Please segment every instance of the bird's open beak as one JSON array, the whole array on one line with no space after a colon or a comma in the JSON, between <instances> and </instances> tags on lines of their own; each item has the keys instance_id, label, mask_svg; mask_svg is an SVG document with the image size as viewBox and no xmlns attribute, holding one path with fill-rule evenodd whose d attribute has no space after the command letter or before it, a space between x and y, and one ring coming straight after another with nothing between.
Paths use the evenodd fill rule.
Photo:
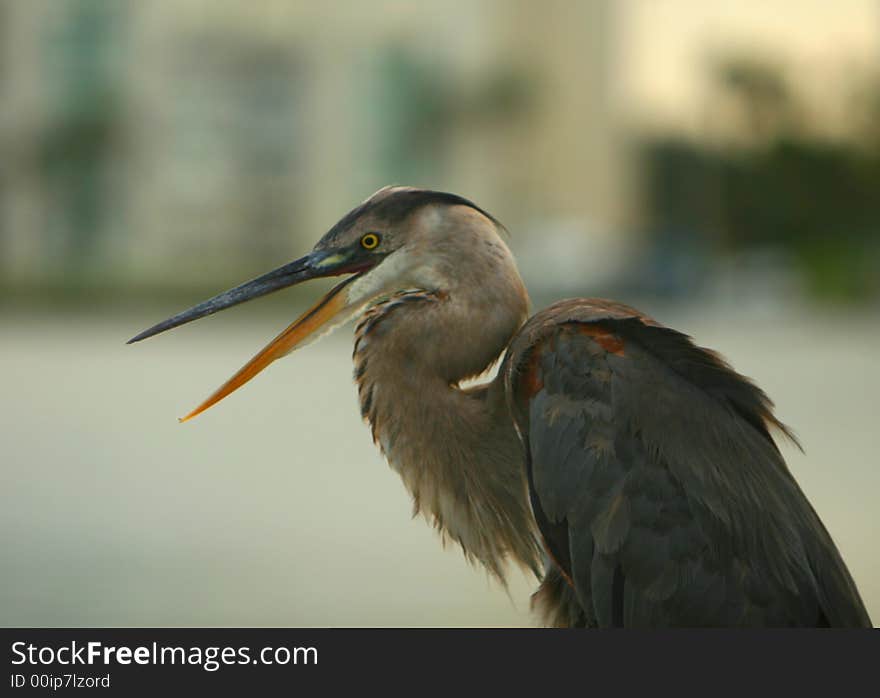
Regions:
<instances>
[{"instance_id":1,"label":"bird's open beak","mask_svg":"<svg viewBox=\"0 0 880 698\"><path fill-rule=\"evenodd\" d=\"M348 259L344 253L320 251L312 253L259 277L218 295L149 328L129 340L130 344L238 304L311 279L350 273L354 274L335 287L276 337L215 392L180 421L185 422L209 408L246 383L274 361L322 334L319 330L327 331L347 320L360 308L358 303L350 303L345 288L354 280L374 266L376 262L366 263L362 260L358 262Z\"/></svg>"}]
</instances>

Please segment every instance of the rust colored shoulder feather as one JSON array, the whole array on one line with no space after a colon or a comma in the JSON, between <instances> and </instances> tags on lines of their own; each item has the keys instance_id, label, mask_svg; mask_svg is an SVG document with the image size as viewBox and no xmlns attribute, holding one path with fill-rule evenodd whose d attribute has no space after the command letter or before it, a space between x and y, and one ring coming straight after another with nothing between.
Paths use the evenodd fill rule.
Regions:
<instances>
[{"instance_id":1,"label":"rust colored shoulder feather","mask_svg":"<svg viewBox=\"0 0 880 698\"><path fill-rule=\"evenodd\" d=\"M686 380L714 397L727 403L775 445L769 432L775 428L800 448L800 444L790 429L774 415L772 401L751 379L736 372L724 358L713 350L696 345L688 335L666 327L649 316L626 304L599 298L561 300L533 316L523 327L512 343L502 369L509 397L513 396L514 383L521 375L529 376L529 358L537 345L567 324L583 325L587 333L604 349L612 354L625 355L627 342L636 342Z\"/></svg>"}]
</instances>

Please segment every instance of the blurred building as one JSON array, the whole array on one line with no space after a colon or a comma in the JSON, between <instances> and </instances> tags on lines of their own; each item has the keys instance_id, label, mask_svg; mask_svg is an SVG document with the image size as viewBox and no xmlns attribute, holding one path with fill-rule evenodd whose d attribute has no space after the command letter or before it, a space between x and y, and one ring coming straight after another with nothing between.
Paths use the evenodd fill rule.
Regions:
<instances>
[{"instance_id":1,"label":"blurred building","mask_svg":"<svg viewBox=\"0 0 880 698\"><path fill-rule=\"evenodd\" d=\"M644 210L634 153L644 132L678 132L712 143L729 137L731 121L706 69L727 51L781 57L811 89L816 122L831 133L846 131L845 79L880 58L880 4L879 0L802 1L793 19L791 2L703 3L693 0L460 0L320 2L291 0L250 3L214 0L32 0L0 3L0 149L0 273L4 285L129 285L149 287L232 279L298 253L355 203L387 183L411 183L462 192L500 215L530 252L525 263L555 254L554 267L575 280L609 271L635 238Z\"/></svg>"},{"instance_id":2,"label":"blurred building","mask_svg":"<svg viewBox=\"0 0 880 698\"><path fill-rule=\"evenodd\" d=\"M415 183L461 191L516 221L537 207L570 217L602 220L602 229L612 229L620 207L619 143L611 98L612 2L457 1L344 3L278 2L253 5L234 2L107 2L103 0L34 1L3 4L2 94L7 106L0 128L4 158L0 244L2 271L8 283L120 282L150 285L185 267L190 282L240 273L241 263L271 265L317 237L348 207L386 183Z\"/></svg>"}]
</instances>

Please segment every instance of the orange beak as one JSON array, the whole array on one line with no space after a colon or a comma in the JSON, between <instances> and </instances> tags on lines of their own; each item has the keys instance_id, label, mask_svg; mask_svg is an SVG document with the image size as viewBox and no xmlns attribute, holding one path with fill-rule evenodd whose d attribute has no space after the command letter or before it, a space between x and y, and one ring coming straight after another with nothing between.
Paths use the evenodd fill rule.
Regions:
<instances>
[{"instance_id":1,"label":"orange beak","mask_svg":"<svg viewBox=\"0 0 880 698\"><path fill-rule=\"evenodd\" d=\"M217 296L154 326L129 340L130 344L221 310L309 279L346 273L355 273L351 277L340 283L275 338L202 403L179 421L186 422L209 408L248 382L274 361L346 321L358 310L358 305L349 303L345 288L375 264L337 262L346 255L321 252L314 253Z\"/></svg>"},{"instance_id":2,"label":"orange beak","mask_svg":"<svg viewBox=\"0 0 880 698\"><path fill-rule=\"evenodd\" d=\"M355 276L335 287L316 304L296 320L269 343L218 389L187 415L178 419L181 423L186 422L209 408L248 382L275 360L288 354L311 338L313 340L319 336L318 330L326 325L345 308L345 294L340 292Z\"/></svg>"}]
</instances>

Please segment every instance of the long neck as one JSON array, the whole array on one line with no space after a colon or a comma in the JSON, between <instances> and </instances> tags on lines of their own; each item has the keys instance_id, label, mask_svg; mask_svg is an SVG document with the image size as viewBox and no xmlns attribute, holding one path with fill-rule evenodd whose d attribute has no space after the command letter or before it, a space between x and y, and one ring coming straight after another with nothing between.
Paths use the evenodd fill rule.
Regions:
<instances>
[{"instance_id":1,"label":"long neck","mask_svg":"<svg viewBox=\"0 0 880 698\"><path fill-rule=\"evenodd\" d=\"M524 318L526 300L484 306L456 293L404 292L370 309L357 328L354 359L362 411L391 466L400 474L414 500L414 513L422 513L442 534L460 544L467 556L480 560L493 575L503 580L504 562L508 556L537 572L539 556L527 494L522 449L507 414L502 385L494 383L469 390L459 388L459 380L484 372L501 353Z\"/></svg>"}]
</instances>

